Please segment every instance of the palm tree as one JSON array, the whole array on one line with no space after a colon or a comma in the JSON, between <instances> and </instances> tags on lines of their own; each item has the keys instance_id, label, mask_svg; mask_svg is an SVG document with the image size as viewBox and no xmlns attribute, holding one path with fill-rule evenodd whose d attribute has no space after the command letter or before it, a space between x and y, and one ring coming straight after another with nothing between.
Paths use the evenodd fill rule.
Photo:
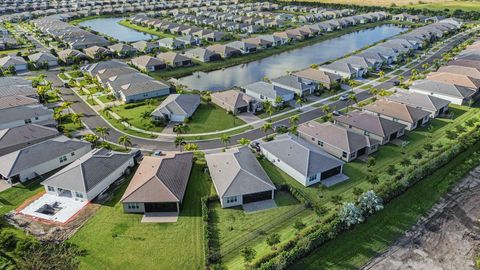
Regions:
<instances>
[{"instance_id":1,"label":"palm tree","mask_svg":"<svg viewBox=\"0 0 480 270\"><path fill-rule=\"evenodd\" d=\"M83 116L83 114L72 113L70 116L70 118L73 124L78 125L76 126L81 126L81 119Z\"/></svg>"},{"instance_id":2,"label":"palm tree","mask_svg":"<svg viewBox=\"0 0 480 270\"><path fill-rule=\"evenodd\" d=\"M225 145L225 148L228 148L228 145L230 142L231 137L227 134L222 134L220 138L221 142Z\"/></svg>"},{"instance_id":3,"label":"palm tree","mask_svg":"<svg viewBox=\"0 0 480 270\"><path fill-rule=\"evenodd\" d=\"M180 152L184 151L182 150L183 147L186 143L185 138L181 136L177 136L174 141L175 146L177 149L180 145Z\"/></svg>"},{"instance_id":4,"label":"palm tree","mask_svg":"<svg viewBox=\"0 0 480 270\"><path fill-rule=\"evenodd\" d=\"M299 109L300 111L304 102L302 98L300 97L296 99L296 103L299 107Z\"/></svg>"},{"instance_id":5,"label":"palm tree","mask_svg":"<svg viewBox=\"0 0 480 270\"><path fill-rule=\"evenodd\" d=\"M148 120L151 116L151 112L147 111L145 111L140 114L141 120L142 123L144 120Z\"/></svg>"},{"instance_id":6,"label":"palm tree","mask_svg":"<svg viewBox=\"0 0 480 270\"><path fill-rule=\"evenodd\" d=\"M133 145L132 144L132 143L128 135L122 135L122 136L118 138L118 143L123 145L125 148L125 150L128 150L128 147Z\"/></svg>"},{"instance_id":7,"label":"palm tree","mask_svg":"<svg viewBox=\"0 0 480 270\"><path fill-rule=\"evenodd\" d=\"M321 110L326 114L330 113L331 111L331 110L330 106L325 104L326 105L322 105Z\"/></svg>"},{"instance_id":8,"label":"palm tree","mask_svg":"<svg viewBox=\"0 0 480 270\"><path fill-rule=\"evenodd\" d=\"M93 144L93 147L97 147L96 146L100 138L97 135L93 134L86 134L83 138L84 140Z\"/></svg>"},{"instance_id":9,"label":"palm tree","mask_svg":"<svg viewBox=\"0 0 480 270\"><path fill-rule=\"evenodd\" d=\"M106 140L106 137L110 135L109 130L109 128L107 127L96 127L95 130L99 135L100 133L100 137L104 140Z\"/></svg>"},{"instance_id":10,"label":"palm tree","mask_svg":"<svg viewBox=\"0 0 480 270\"><path fill-rule=\"evenodd\" d=\"M269 121L271 121L271 117L274 112L274 110L273 106L271 102L267 100L263 103L263 107L265 111L269 116Z\"/></svg>"},{"instance_id":11,"label":"palm tree","mask_svg":"<svg viewBox=\"0 0 480 270\"><path fill-rule=\"evenodd\" d=\"M294 125L298 123L299 119L299 115L294 115L289 118L289 123L292 125Z\"/></svg>"},{"instance_id":12,"label":"palm tree","mask_svg":"<svg viewBox=\"0 0 480 270\"><path fill-rule=\"evenodd\" d=\"M251 141L250 140L245 138L242 138L237 141L240 145L244 146L249 145Z\"/></svg>"},{"instance_id":13,"label":"palm tree","mask_svg":"<svg viewBox=\"0 0 480 270\"><path fill-rule=\"evenodd\" d=\"M289 132L294 135L298 137L298 126L294 124L295 125L291 125L289 129Z\"/></svg>"},{"instance_id":14,"label":"palm tree","mask_svg":"<svg viewBox=\"0 0 480 270\"><path fill-rule=\"evenodd\" d=\"M383 71L379 71L378 74L382 79L385 75L385 72L382 70Z\"/></svg>"},{"instance_id":15,"label":"palm tree","mask_svg":"<svg viewBox=\"0 0 480 270\"><path fill-rule=\"evenodd\" d=\"M279 107L279 105L283 104L284 101L282 96L276 96L275 98L275 102L274 102L277 106L278 109Z\"/></svg>"},{"instance_id":16,"label":"palm tree","mask_svg":"<svg viewBox=\"0 0 480 270\"><path fill-rule=\"evenodd\" d=\"M270 130L272 130L272 124L270 123L265 123L261 128L264 133L266 134L265 138L267 138L268 132Z\"/></svg>"},{"instance_id":17,"label":"palm tree","mask_svg":"<svg viewBox=\"0 0 480 270\"><path fill-rule=\"evenodd\" d=\"M198 144L192 143L188 143L187 145L186 143L184 149L187 151L197 151L199 149Z\"/></svg>"},{"instance_id":18,"label":"palm tree","mask_svg":"<svg viewBox=\"0 0 480 270\"><path fill-rule=\"evenodd\" d=\"M62 111L66 109L70 109L72 104L72 102L70 102L66 101L68 102L63 102L60 107L60 108Z\"/></svg>"},{"instance_id":19,"label":"palm tree","mask_svg":"<svg viewBox=\"0 0 480 270\"><path fill-rule=\"evenodd\" d=\"M348 111L350 111L350 109L351 105L355 104L357 101L357 97L354 93L350 93L348 96L348 101L349 99L348 106Z\"/></svg>"},{"instance_id":20,"label":"palm tree","mask_svg":"<svg viewBox=\"0 0 480 270\"><path fill-rule=\"evenodd\" d=\"M421 67L425 70L423 71L427 71L427 69L431 66L427 63L422 64Z\"/></svg>"},{"instance_id":21,"label":"palm tree","mask_svg":"<svg viewBox=\"0 0 480 270\"><path fill-rule=\"evenodd\" d=\"M110 106L108 106L104 108L103 111L107 116L109 118L111 117L112 109L112 107Z\"/></svg>"},{"instance_id":22,"label":"palm tree","mask_svg":"<svg viewBox=\"0 0 480 270\"><path fill-rule=\"evenodd\" d=\"M178 135L186 133L188 129L188 126L186 124L180 123L181 124L177 124L173 127L173 131L177 134L178 137Z\"/></svg>"},{"instance_id":23,"label":"palm tree","mask_svg":"<svg viewBox=\"0 0 480 270\"><path fill-rule=\"evenodd\" d=\"M128 117L122 116L118 119L120 122L123 122L127 124L129 127L130 125L130 119Z\"/></svg>"}]
</instances>

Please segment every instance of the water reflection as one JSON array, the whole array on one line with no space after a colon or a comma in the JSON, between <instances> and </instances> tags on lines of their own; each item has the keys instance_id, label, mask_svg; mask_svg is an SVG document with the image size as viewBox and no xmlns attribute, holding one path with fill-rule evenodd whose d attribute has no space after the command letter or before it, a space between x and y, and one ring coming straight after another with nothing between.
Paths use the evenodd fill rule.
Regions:
<instances>
[{"instance_id":1,"label":"water reflection","mask_svg":"<svg viewBox=\"0 0 480 270\"><path fill-rule=\"evenodd\" d=\"M114 38L120 41L125 42L133 42L143 40L149 40L155 37L154 36L137 31L124 26L117 23L123 19L121 18L101 18L89 20L79 23L80 26L88 27L95 31L100 33Z\"/></svg>"}]
</instances>

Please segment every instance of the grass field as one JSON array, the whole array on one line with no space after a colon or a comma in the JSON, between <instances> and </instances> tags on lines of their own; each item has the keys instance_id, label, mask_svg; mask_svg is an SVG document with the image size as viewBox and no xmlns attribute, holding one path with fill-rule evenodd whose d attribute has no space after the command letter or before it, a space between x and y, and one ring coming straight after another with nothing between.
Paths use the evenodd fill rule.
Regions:
<instances>
[{"instance_id":1,"label":"grass field","mask_svg":"<svg viewBox=\"0 0 480 270\"><path fill-rule=\"evenodd\" d=\"M277 192L275 200L278 207L276 208L254 213L245 213L240 207L224 209L220 209L220 203L212 203L212 210L213 223L219 234L220 250L223 264L229 269L243 269L243 261L240 255L240 251L243 247L248 246L255 248L257 252L257 256L262 256L271 252L271 247L267 245L265 240L270 233L279 233L281 242L291 238L295 233L293 225L296 221L300 221L306 224L313 224L313 212L307 209L287 192Z\"/></svg>"},{"instance_id":2,"label":"grass field","mask_svg":"<svg viewBox=\"0 0 480 270\"><path fill-rule=\"evenodd\" d=\"M245 122L233 115L229 114L223 109L213 104L201 103L193 115L191 120L187 123L189 128L187 132L189 134L211 132L228 129L245 124Z\"/></svg>"},{"instance_id":3,"label":"grass field","mask_svg":"<svg viewBox=\"0 0 480 270\"><path fill-rule=\"evenodd\" d=\"M142 113L147 112L151 112L166 98L159 98L157 99L151 99L155 101L151 106L143 102L134 103L130 104L126 104L114 107L112 107L112 111L119 115L121 117L127 118L129 124L135 127L145 130L157 132L161 132L164 127L162 126L158 126L152 125L151 127L146 125L150 123L150 119L145 119L141 117Z\"/></svg>"},{"instance_id":4,"label":"grass field","mask_svg":"<svg viewBox=\"0 0 480 270\"><path fill-rule=\"evenodd\" d=\"M69 241L87 250L88 255L81 258L81 269L198 269L203 269L203 227L200 200L202 196L209 195L212 191L212 186L207 174L202 171L203 163L199 161L193 168L186 192L181 212L178 221L170 224L140 223L142 215L136 214L125 214L119 200L127 186L127 182L116 192L113 200L102 207Z\"/></svg>"},{"instance_id":5,"label":"grass field","mask_svg":"<svg viewBox=\"0 0 480 270\"><path fill-rule=\"evenodd\" d=\"M431 175L427 177L409 189L402 195L388 203L383 210L371 217L364 223L356 226L353 230L345 232L315 251L308 257L298 262L292 269L296 270L313 269L327 269L336 270L357 269L366 263L373 257L382 252L408 229L416 223L419 217L432 207L447 190L450 186L459 180L448 177L448 173L454 171L467 162L474 151L480 151L480 143L477 143L454 160Z\"/></svg>"}]
</instances>

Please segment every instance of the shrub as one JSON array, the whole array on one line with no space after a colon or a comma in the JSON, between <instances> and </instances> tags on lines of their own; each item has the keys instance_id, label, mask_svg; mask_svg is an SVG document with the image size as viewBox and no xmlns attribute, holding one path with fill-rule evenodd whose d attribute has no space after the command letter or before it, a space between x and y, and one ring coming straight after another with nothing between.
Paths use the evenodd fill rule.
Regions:
<instances>
[{"instance_id":1,"label":"shrub","mask_svg":"<svg viewBox=\"0 0 480 270\"><path fill-rule=\"evenodd\" d=\"M383 199L376 195L374 191L370 190L360 196L358 200L358 206L361 212L366 216L370 215L374 213L383 209Z\"/></svg>"},{"instance_id":2,"label":"shrub","mask_svg":"<svg viewBox=\"0 0 480 270\"><path fill-rule=\"evenodd\" d=\"M345 226L350 227L356 224L362 223L365 220L363 216L363 212L353 203L347 203L345 204L344 204L340 211L339 215L341 220Z\"/></svg>"}]
</instances>

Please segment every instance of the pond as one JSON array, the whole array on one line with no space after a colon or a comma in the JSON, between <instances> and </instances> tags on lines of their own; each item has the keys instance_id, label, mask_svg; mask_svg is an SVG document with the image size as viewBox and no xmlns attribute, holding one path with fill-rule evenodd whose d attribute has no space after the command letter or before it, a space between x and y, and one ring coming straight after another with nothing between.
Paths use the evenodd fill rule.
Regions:
<instances>
[{"instance_id":1,"label":"pond","mask_svg":"<svg viewBox=\"0 0 480 270\"><path fill-rule=\"evenodd\" d=\"M234 86L243 86L263 79L264 77L273 78L286 74L287 71L296 71L307 67L313 64L317 64L338 58L358 50L382 40L406 31L408 29L392 25L383 25L377 27L359 31L344 35L312 45L271 56L260 60L223 69L210 72L197 72L189 76L183 77L178 79L179 83L185 85L189 88L204 91L218 91L230 88Z\"/></svg>"},{"instance_id":2,"label":"pond","mask_svg":"<svg viewBox=\"0 0 480 270\"><path fill-rule=\"evenodd\" d=\"M80 26L87 27L91 29L104 35L109 36L118 40L122 42L134 42L142 40L149 40L155 37L154 36L134 30L119 24L118 22L124 19L120 18L99 18L85 21L78 24Z\"/></svg>"}]
</instances>

